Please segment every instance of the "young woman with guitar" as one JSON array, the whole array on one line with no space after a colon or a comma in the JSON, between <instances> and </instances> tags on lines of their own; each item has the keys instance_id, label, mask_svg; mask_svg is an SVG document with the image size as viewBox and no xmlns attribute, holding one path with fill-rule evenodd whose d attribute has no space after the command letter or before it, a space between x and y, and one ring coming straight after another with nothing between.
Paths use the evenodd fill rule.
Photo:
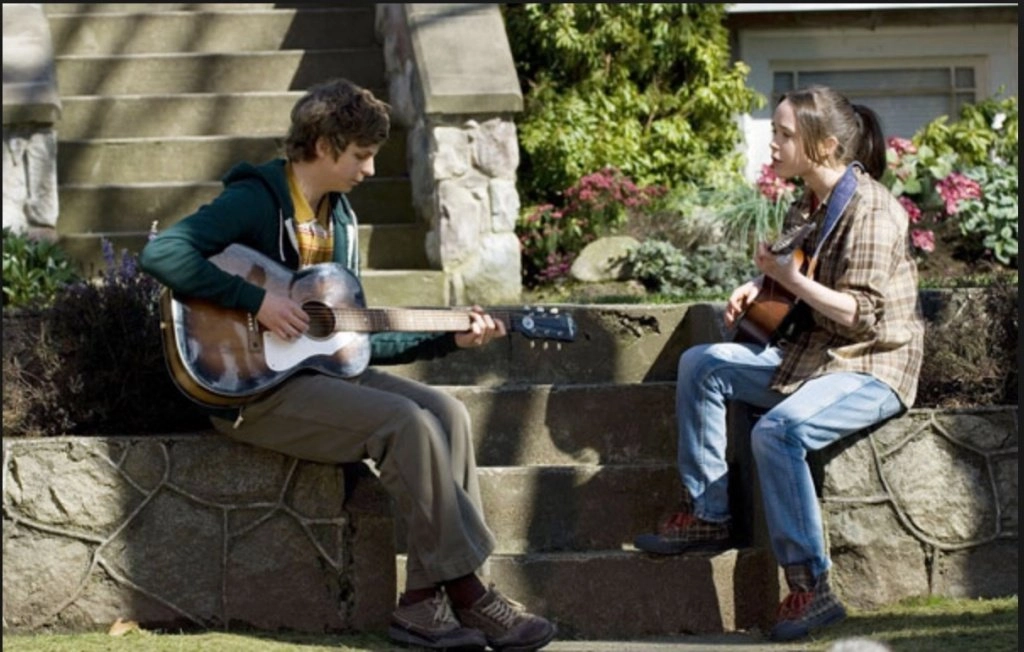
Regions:
<instances>
[{"instance_id":1,"label":"young woman with guitar","mask_svg":"<svg viewBox=\"0 0 1024 652\"><path fill-rule=\"evenodd\" d=\"M294 106L285 143L286 157L257 165L240 163L226 175L222 194L150 241L142 252L141 266L166 286L163 329L171 376L189 396L210 409L214 428L235 440L312 461L337 464L372 458L408 533L407 585L394 612L388 634L399 643L437 649L540 649L555 636L555 626L485 585L477 573L496 545L484 519L468 411L464 405L442 390L368 366L444 355L459 348L482 346L514 328L477 307L418 328L403 315L361 309L356 218L345 194L374 172L374 158L389 133L389 107L366 90L340 78L313 87Z\"/></svg>"},{"instance_id":2,"label":"young woman with guitar","mask_svg":"<svg viewBox=\"0 0 1024 652\"><path fill-rule=\"evenodd\" d=\"M726 303L725 322L746 333L734 341L694 346L680 357L677 376L678 464L683 487L682 505L652 533L635 537L636 547L655 554L677 554L695 549L724 548L730 544L725 405L732 399L764 409L750 434L773 551L786 576L790 592L780 606L771 638L790 641L845 618L845 609L830 588L828 577L831 564L826 550L818 501L805 455L908 409L915 399L923 347L923 323L919 310L916 266L908 248L908 216L887 188L878 182L886 164L884 138L875 112L853 103L833 89L817 86L786 93L775 108L772 124L771 165L779 177L802 179L805 191L790 208L786 220L786 236L797 241L800 227L811 235L795 246L795 255L786 255L784 246L760 245L754 259L762 275L736 289ZM776 327L740 329L748 313L769 290L776 298L789 294L796 304L781 332Z\"/></svg>"}]
</instances>

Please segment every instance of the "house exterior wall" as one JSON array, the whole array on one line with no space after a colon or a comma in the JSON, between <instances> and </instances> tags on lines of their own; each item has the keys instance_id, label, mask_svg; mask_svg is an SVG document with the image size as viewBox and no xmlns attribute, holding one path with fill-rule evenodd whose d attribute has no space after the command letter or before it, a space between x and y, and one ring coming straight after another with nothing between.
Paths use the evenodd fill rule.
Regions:
<instances>
[{"instance_id":1,"label":"house exterior wall","mask_svg":"<svg viewBox=\"0 0 1024 652\"><path fill-rule=\"evenodd\" d=\"M764 108L739 118L744 136L742 147L746 160L745 177L754 180L769 156L772 84L774 71L784 68L804 66L838 69L912 67L916 65L973 65L977 72L976 86L980 100L1002 92L1015 98L1018 93L1018 30L1016 5L976 6L970 10L950 5L920 5L911 10L904 5L855 4L815 5L755 4L738 4L730 11L730 25L733 35L733 56L750 66L748 85L770 100ZM909 133L892 134L909 137Z\"/></svg>"}]
</instances>

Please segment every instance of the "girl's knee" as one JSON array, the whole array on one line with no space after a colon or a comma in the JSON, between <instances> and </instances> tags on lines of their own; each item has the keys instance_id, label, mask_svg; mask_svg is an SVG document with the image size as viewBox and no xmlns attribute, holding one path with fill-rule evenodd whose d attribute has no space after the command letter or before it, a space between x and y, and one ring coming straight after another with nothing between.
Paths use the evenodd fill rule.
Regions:
<instances>
[{"instance_id":1,"label":"girl's knee","mask_svg":"<svg viewBox=\"0 0 1024 652\"><path fill-rule=\"evenodd\" d=\"M677 372L677 380L682 381L688 379L694 379L701 375L701 371L706 363L714 358L710 350L711 345L705 344L698 344L685 350L679 358Z\"/></svg>"},{"instance_id":2,"label":"girl's knee","mask_svg":"<svg viewBox=\"0 0 1024 652\"><path fill-rule=\"evenodd\" d=\"M766 452L790 445L795 440L791 436L787 420L772 416L770 412L760 417L752 427L750 436L751 448L756 458Z\"/></svg>"}]
</instances>

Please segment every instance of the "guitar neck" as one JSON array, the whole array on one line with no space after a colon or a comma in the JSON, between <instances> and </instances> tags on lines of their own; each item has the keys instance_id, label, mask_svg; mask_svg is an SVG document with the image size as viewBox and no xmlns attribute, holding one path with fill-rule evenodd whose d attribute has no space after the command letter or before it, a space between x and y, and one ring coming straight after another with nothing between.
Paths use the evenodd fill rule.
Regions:
<instances>
[{"instance_id":1,"label":"guitar neck","mask_svg":"<svg viewBox=\"0 0 1024 652\"><path fill-rule=\"evenodd\" d=\"M332 309L336 330L355 332L403 331L410 332L462 332L470 329L471 325L470 313L466 311L435 309L422 309L370 308L364 309L348 308ZM495 318L505 323L511 330L514 326L508 312L488 312Z\"/></svg>"}]
</instances>

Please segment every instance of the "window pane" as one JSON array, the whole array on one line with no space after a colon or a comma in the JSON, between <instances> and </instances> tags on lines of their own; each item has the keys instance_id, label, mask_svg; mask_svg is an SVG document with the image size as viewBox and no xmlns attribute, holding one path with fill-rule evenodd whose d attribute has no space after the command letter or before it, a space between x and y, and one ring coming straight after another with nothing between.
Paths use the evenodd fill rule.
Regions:
<instances>
[{"instance_id":1,"label":"window pane","mask_svg":"<svg viewBox=\"0 0 1024 652\"><path fill-rule=\"evenodd\" d=\"M944 68L934 68L932 69L900 69L800 72L800 85L821 84L830 86L845 93L860 90L869 90L873 91L893 89L897 90L920 89L946 90L950 88L950 71Z\"/></svg>"},{"instance_id":2,"label":"window pane","mask_svg":"<svg viewBox=\"0 0 1024 652\"><path fill-rule=\"evenodd\" d=\"M964 106L975 103L975 95L971 93L969 94L957 94L955 98L955 103L954 114L950 116L950 120L956 119L959 115Z\"/></svg>"},{"instance_id":3,"label":"window pane","mask_svg":"<svg viewBox=\"0 0 1024 652\"><path fill-rule=\"evenodd\" d=\"M885 135L909 138L919 129L939 116L946 115L955 120L963 106L975 101L975 70L971 67L936 66L929 68L921 68L785 71L775 71L773 97L792 88L819 84L829 86L843 93L853 101L871 107L880 117Z\"/></svg>"},{"instance_id":4,"label":"window pane","mask_svg":"<svg viewBox=\"0 0 1024 652\"><path fill-rule=\"evenodd\" d=\"M955 85L957 89L975 88L974 68L956 68L955 75L956 81Z\"/></svg>"},{"instance_id":5,"label":"window pane","mask_svg":"<svg viewBox=\"0 0 1024 652\"><path fill-rule=\"evenodd\" d=\"M773 89L776 94L780 94L788 91L794 89L793 80L793 74L788 72L781 73L779 72L774 73Z\"/></svg>"},{"instance_id":6,"label":"window pane","mask_svg":"<svg viewBox=\"0 0 1024 652\"><path fill-rule=\"evenodd\" d=\"M875 111L881 120L883 132L886 138L893 136L909 138L920 128L938 116L950 113L949 96L944 94L940 95L903 97L886 95L852 94L848 96L853 102L866 105Z\"/></svg>"}]
</instances>

